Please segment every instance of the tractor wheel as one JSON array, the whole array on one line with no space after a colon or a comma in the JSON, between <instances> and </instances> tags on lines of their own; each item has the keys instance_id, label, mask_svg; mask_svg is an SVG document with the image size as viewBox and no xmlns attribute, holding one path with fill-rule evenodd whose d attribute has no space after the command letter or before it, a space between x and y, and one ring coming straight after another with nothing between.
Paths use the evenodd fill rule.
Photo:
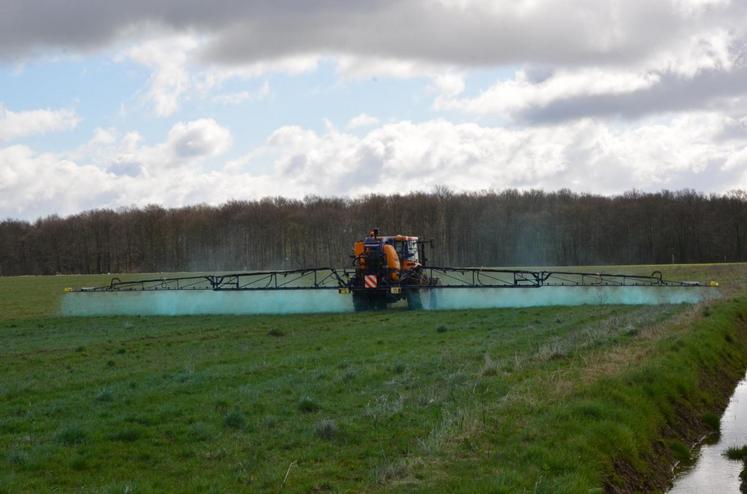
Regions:
<instances>
[{"instance_id":1,"label":"tractor wheel","mask_svg":"<svg viewBox=\"0 0 747 494\"><path fill-rule=\"evenodd\" d=\"M406 296L409 310L417 310L422 309L422 303L420 293L417 289L412 289L407 291Z\"/></svg>"},{"instance_id":2,"label":"tractor wheel","mask_svg":"<svg viewBox=\"0 0 747 494\"><path fill-rule=\"evenodd\" d=\"M382 292L383 293L376 293L371 296L371 305L374 310L387 310L387 305L386 294Z\"/></svg>"},{"instance_id":3,"label":"tractor wheel","mask_svg":"<svg viewBox=\"0 0 747 494\"><path fill-rule=\"evenodd\" d=\"M353 303L355 312L370 310L371 308L368 295L364 293L353 292Z\"/></svg>"}]
</instances>

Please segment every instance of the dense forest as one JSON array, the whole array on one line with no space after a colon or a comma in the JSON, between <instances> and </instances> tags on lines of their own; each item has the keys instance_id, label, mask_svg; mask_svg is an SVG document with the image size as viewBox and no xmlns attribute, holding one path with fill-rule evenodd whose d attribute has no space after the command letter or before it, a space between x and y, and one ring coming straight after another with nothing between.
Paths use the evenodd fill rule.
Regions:
<instances>
[{"instance_id":1,"label":"dense forest","mask_svg":"<svg viewBox=\"0 0 747 494\"><path fill-rule=\"evenodd\" d=\"M78 273L193 271L348 266L353 241L363 236L374 225L384 233L403 233L435 241L429 256L431 264L475 266L566 265L747 261L747 193L741 190L724 195L705 195L690 191L650 193L631 192L613 197L575 193L507 190L502 192L454 193L443 187L433 192L386 196L376 195L355 199L309 197L303 200L269 198L256 201L233 201L217 207L202 205L170 209L159 207L93 210L65 218L52 216L32 222L7 220L0 223L0 275Z\"/></svg>"}]
</instances>

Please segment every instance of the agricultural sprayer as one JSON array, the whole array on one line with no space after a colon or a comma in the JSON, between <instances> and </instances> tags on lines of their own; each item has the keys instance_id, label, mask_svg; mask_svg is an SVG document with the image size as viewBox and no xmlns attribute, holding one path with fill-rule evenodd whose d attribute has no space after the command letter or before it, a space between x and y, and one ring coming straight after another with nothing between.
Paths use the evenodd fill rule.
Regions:
<instances>
[{"instance_id":1,"label":"agricultural sprayer","mask_svg":"<svg viewBox=\"0 0 747 494\"><path fill-rule=\"evenodd\" d=\"M716 295L715 283L664 280L660 271L647 275L593 273L569 271L430 266L425 252L431 244L416 237L400 235L386 236L373 229L365 239L354 243L352 268L329 267L289 270L197 275L124 281L114 277L106 286L70 289L63 299L62 312L69 315L157 315L345 312L386 309L389 305L400 303L412 309L451 309L605 304L640 305L671 303L695 303Z\"/></svg>"}]
</instances>

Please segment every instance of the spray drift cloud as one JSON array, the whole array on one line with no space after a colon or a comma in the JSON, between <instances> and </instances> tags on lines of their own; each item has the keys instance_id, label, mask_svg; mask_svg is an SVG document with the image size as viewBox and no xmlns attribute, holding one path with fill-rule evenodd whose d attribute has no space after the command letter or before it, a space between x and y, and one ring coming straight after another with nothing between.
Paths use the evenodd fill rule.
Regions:
<instances>
[{"instance_id":1,"label":"spray drift cloud","mask_svg":"<svg viewBox=\"0 0 747 494\"><path fill-rule=\"evenodd\" d=\"M193 315L220 315L327 313L354 312L352 297L330 290L252 290L248 291L196 290L109 292L72 292L63 297L62 314L70 316L135 315L164 316ZM549 306L693 304L717 296L717 290L705 287L639 287L631 286L609 287L548 287L537 288L442 288L425 291L421 294L423 310L436 310L510 308Z\"/></svg>"}]
</instances>

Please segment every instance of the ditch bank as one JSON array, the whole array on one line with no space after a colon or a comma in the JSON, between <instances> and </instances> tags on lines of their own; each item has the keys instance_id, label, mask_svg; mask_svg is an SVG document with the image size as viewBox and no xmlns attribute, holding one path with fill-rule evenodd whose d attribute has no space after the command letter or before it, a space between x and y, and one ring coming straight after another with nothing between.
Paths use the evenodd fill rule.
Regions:
<instances>
[{"instance_id":1,"label":"ditch bank","mask_svg":"<svg viewBox=\"0 0 747 494\"><path fill-rule=\"evenodd\" d=\"M676 473L692 463L695 449L705 441L711 440L718 435L720 418L736 386L744 377L747 366L747 297L743 296L703 307L701 315L682 329L658 341L649 363L611 379L614 383L599 382L593 387L613 386L626 388L631 403L635 403L638 425L632 447L623 448L613 456L604 481L605 493L663 492L670 488Z\"/></svg>"}]
</instances>

